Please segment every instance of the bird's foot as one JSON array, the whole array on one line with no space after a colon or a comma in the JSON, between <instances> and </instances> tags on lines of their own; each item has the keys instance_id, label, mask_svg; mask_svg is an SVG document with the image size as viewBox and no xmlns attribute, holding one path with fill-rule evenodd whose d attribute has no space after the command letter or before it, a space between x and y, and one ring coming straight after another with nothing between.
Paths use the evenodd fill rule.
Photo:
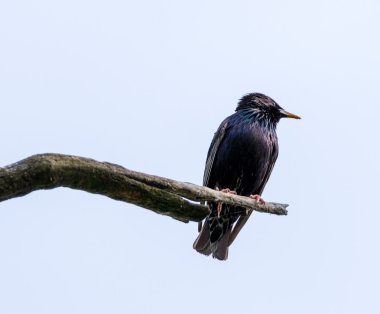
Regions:
<instances>
[{"instance_id":1,"label":"bird's foot","mask_svg":"<svg viewBox=\"0 0 380 314\"><path fill-rule=\"evenodd\" d=\"M229 194L236 195L237 194L236 191L231 190L228 188L226 188L219 191L221 192Z\"/></svg>"},{"instance_id":2,"label":"bird's foot","mask_svg":"<svg viewBox=\"0 0 380 314\"><path fill-rule=\"evenodd\" d=\"M216 188L216 190L224 193L235 195L237 194L236 191L231 190L228 188L224 188L226 189L219 190L219 188ZM220 218L220 214L222 209L222 203L220 200L217 204L217 214L218 218Z\"/></svg>"},{"instance_id":3,"label":"bird's foot","mask_svg":"<svg viewBox=\"0 0 380 314\"><path fill-rule=\"evenodd\" d=\"M259 195L257 194L253 195L250 195L249 198L253 199L262 204L266 204L265 200Z\"/></svg>"},{"instance_id":4,"label":"bird's foot","mask_svg":"<svg viewBox=\"0 0 380 314\"><path fill-rule=\"evenodd\" d=\"M259 195L255 194L256 195L250 195L249 198L253 199L259 203L262 204L266 204L265 200ZM248 215L248 213L253 209L247 208L246 211L246 215Z\"/></svg>"}]
</instances>

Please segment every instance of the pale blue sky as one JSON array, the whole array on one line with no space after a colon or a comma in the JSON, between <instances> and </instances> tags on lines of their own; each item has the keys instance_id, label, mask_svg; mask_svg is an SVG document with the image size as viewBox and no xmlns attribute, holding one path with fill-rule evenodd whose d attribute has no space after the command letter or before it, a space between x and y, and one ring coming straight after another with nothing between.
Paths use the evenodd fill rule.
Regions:
<instances>
[{"instance_id":1,"label":"pale blue sky","mask_svg":"<svg viewBox=\"0 0 380 314\"><path fill-rule=\"evenodd\" d=\"M287 110L303 117L301 121L283 120L279 126L280 156L263 196L266 200L289 203L289 217L254 214L234 244L228 262L220 262L197 254L191 247L197 233L195 223L184 224L131 205L78 191L63 189L38 192L0 204L0 313L269 313L380 313L379 288L380 276L378 183L380 174L379 160L380 6L379 1L4 1L0 3L0 88L2 147L1 167L36 153L52 152L72 154L120 164L131 169L201 184L207 148L219 123L234 111L237 101L243 94L254 91L268 94Z\"/></svg>"}]
</instances>

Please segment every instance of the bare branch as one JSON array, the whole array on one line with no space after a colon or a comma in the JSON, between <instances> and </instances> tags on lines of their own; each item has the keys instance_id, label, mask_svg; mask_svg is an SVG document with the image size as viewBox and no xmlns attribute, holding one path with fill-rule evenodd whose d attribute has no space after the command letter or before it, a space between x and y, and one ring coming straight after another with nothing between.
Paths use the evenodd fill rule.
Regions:
<instances>
[{"instance_id":1,"label":"bare branch","mask_svg":"<svg viewBox=\"0 0 380 314\"><path fill-rule=\"evenodd\" d=\"M247 197L228 194L190 183L183 182L133 171L114 164L96 161L88 158L57 154L41 154L32 156L0 169L0 201L22 196L37 190L64 187L81 190L92 193L104 195L116 200L124 201L185 222L190 221L201 221L209 212L207 206L191 202L210 201L220 201L224 203L251 209L261 212L282 215L287 215L286 204L270 203L263 205Z\"/></svg>"}]
</instances>

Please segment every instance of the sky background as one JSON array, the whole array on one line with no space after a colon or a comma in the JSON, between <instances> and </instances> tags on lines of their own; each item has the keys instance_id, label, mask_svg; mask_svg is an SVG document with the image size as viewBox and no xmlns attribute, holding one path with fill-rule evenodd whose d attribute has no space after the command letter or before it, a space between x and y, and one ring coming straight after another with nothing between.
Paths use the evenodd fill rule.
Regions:
<instances>
[{"instance_id":1,"label":"sky background","mask_svg":"<svg viewBox=\"0 0 380 314\"><path fill-rule=\"evenodd\" d=\"M0 203L0 313L263 313L379 313L380 252L379 163L380 1L165 1L14 1L0 2L0 90L2 149L0 165L5 166L36 153L53 152L83 156L119 164L131 169L199 184L202 180L206 154L213 135L222 120L234 112L238 99L247 92L262 92L272 97L285 109L301 116L302 120L282 120L278 127L280 155L263 196L266 200L290 204L288 217L280 217L258 213L253 215L231 248L228 262L220 262L196 253L191 247L198 231L195 223L185 224L138 207L99 196L63 188L39 192Z\"/></svg>"}]
</instances>

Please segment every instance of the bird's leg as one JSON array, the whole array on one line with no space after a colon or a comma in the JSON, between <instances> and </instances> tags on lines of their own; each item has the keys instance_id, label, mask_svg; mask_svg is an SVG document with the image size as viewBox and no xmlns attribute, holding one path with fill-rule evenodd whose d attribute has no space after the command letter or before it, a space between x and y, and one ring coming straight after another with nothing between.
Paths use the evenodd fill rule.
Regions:
<instances>
[{"instance_id":1,"label":"bird's leg","mask_svg":"<svg viewBox=\"0 0 380 314\"><path fill-rule=\"evenodd\" d=\"M220 190L220 192L221 192L234 195L238 194L235 192L237 191L233 191L228 188L227 188ZM217 206L217 215L219 219L220 215L222 208L222 204L224 204L220 201L218 201ZM219 190L220 189L216 188L217 191L219 191Z\"/></svg>"},{"instance_id":2,"label":"bird's leg","mask_svg":"<svg viewBox=\"0 0 380 314\"><path fill-rule=\"evenodd\" d=\"M253 199L259 203L262 204L266 204L265 200L259 195L257 194L253 195L250 195L249 198ZM246 209L246 214L248 214L251 210L252 209Z\"/></svg>"},{"instance_id":3,"label":"bird's leg","mask_svg":"<svg viewBox=\"0 0 380 314\"><path fill-rule=\"evenodd\" d=\"M217 205L217 217L220 218L220 214L222 209L222 202L219 201Z\"/></svg>"}]
</instances>

